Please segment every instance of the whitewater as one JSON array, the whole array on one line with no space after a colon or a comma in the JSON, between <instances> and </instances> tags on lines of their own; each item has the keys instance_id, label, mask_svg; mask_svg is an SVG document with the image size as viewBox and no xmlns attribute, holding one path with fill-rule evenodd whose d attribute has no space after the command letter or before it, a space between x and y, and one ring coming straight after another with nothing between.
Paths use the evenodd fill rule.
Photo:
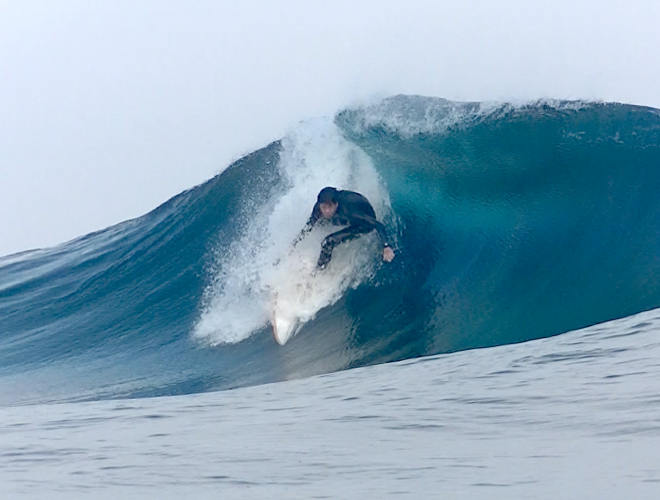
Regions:
<instances>
[{"instance_id":1,"label":"whitewater","mask_svg":"<svg viewBox=\"0 0 660 500\"><path fill-rule=\"evenodd\" d=\"M660 110L616 103L547 100L529 103L465 103L420 96L397 96L304 122L283 139L241 158L212 180L183 192L146 215L57 246L0 258L0 493L7 498L174 498L186 494L198 497L262 498L278 494L291 498L426 498L444 494L456 498L656 498L660 473L653 456L659 442L658 355L660 243ZM318 191L326 184L365 193L390 234L397 257L390 265L378 259L378 238L372 234L339 247L317 293L305 304L302 327L284 347L274 343L269 324L270 289L297 270L279 265L308 217ZM319 229L300 249L313 259L325 233Z\"/></svg>"}]
</instances>

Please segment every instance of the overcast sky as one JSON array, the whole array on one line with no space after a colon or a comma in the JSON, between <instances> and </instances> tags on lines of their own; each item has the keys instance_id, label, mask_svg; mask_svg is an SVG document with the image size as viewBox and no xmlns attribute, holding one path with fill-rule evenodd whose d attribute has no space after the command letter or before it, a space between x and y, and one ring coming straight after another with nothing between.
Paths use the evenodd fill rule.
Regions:
<instances>
[{"instance_id":1,"label":"overcast sky","mask_svg":"<svg viewBox=\"0 0 660 500\"><path fill-rule=\"evenodd\" d=\"M331 114L340 108L368 98L401 93L431 95L460 100L514 100L545 97L613 100L660 107L660 2L654 0L484 1L389 0L263 0L170 1L166 0L0 0L0 255L58 243L150 211L166 199L215 175L233 160L280 137L302 119Z\"/></svg>"}]
</instances>

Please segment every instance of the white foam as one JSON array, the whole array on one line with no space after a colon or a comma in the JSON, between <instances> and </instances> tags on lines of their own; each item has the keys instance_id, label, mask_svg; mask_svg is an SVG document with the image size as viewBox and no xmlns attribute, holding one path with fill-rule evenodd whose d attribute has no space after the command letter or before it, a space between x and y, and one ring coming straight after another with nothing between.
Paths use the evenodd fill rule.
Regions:
<instances>
[{"instance_id":1,"label":"white foam","mask_svg":"<svg viewBox=\"0 0 660 500\"><path fill-rule=\"evenodd\" d=\"M194 338L213 345L238 342L261 330L269 321L271 302L271 291L285 282L303 282L309 279L309 270L303 267L296 268L294 260L287 259L293 241L307 221L319 191L326 186L357 191L365 195L371 202L381 221L390 214L389 198L381 180L370 160L362 151L342 137L339 130L330 119L318 119L302 123L284 139L279 165L284 182L281 190L257 211L256 215L246 222L243 236L235 242L227 253L215 255L215 263L210 272L210 282L204 297L200 318L193 331ZM329 268L314 279L313 293L307 294L296 313L303 322L312 319L318 311L339 299L348 287L356 286L371 275L376 249L375 236L370 235L338 247L335 251ZM317 228L296 247L296 252L302 252L306 261L316 262L322 238L339 227ZM364 251L366 245L373 247L373 253Z\"/></svg>"},{"instance_id":2,"label":"white foam","mask_svg":"<svg viewBox=\"0 0 660 500\"><path fill-rule=\"evenodd\" d=\"M578 110L595 103L586 101L563 101L551 99L513 101L509 102L458 102L440 98L419 96L405 96L401 95L385 99L377 103L359 107L351 110L355 114L348 125L351 132L360 135L371 128L380 127L394 132L404 138L411 138L420 134L443 134L452 128L468 125L476 120L491 116L508 114L530 106L545 106L558 110Z\"/></svg>"}]
</instances>

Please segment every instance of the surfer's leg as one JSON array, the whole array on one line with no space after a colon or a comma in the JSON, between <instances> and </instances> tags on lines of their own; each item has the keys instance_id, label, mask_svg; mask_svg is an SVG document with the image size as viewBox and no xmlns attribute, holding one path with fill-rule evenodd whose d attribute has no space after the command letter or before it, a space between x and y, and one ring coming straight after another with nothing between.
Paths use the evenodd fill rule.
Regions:
<instances>
[{"instance_id":1,"label":"surfer's leg","mask_svg":"<svg viewBox=\"0 0 660 500\"><path fill-rule=\"evenodd\" d=\"M321 269L325 268L331 259L333 249L338 244L349 241L361 235L369 232L373 230L374 227L354 225L328 235L323 241L321 245L321 253L318 262L317 267Z\"/></svg>"}]
</instances>

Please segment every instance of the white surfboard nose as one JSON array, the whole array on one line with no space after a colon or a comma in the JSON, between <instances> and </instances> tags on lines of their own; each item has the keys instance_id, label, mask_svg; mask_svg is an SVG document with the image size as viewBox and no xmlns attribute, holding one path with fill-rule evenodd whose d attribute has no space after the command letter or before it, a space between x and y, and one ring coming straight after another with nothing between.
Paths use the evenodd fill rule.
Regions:
<instances>
[{"instance_id":1,"label":"white surfboard nose","mask_svg":"<svg viewBox=\"0 0 660 500\"><path fill-rule=\"evenodd\" d=\"M292 335L297 325L298 321L294 318L279 316L277 311L274 311L272 320L273 332L275 339L280 345L284 345Z\"/></svg>"}]
</instances>

